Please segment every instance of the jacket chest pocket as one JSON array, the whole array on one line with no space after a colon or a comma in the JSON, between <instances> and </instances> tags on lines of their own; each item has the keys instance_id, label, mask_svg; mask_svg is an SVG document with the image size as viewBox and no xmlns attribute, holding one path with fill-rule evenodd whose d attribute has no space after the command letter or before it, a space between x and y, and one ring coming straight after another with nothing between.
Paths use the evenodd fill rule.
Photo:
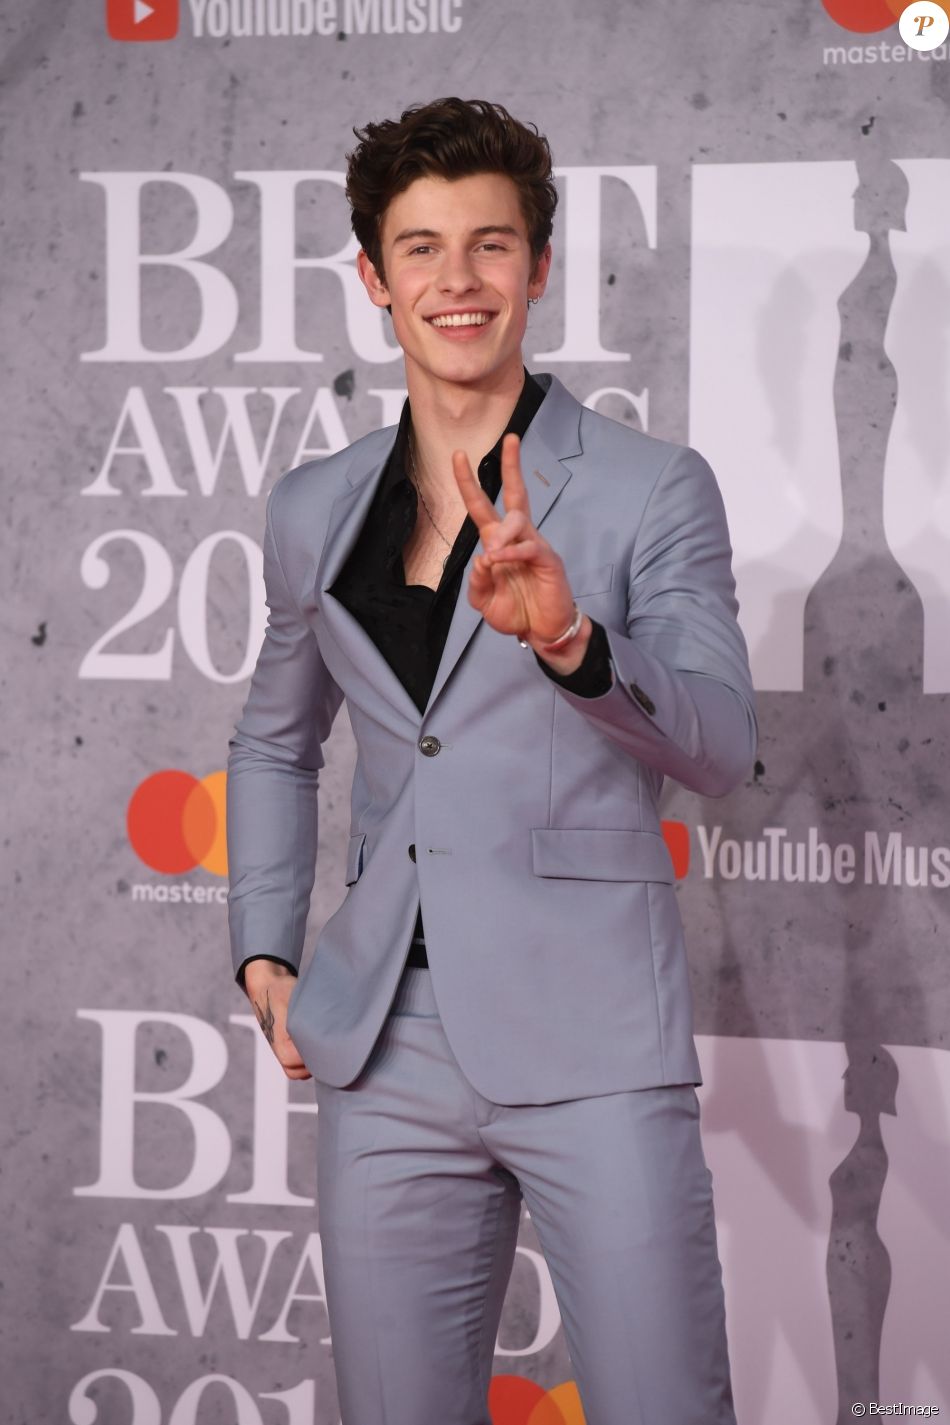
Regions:
<instances>
[{"instance_id":1,"label":"jacket chest pocket","mask_svg":"<svg viewBox=\"0 0 950 1425\"><path fill-rule=\"evenodd\" d=\"M613 584L614 564L609 563L596 567L566 567L565 571L574 599L610 592Z\"/></svg>"}]
</instances>

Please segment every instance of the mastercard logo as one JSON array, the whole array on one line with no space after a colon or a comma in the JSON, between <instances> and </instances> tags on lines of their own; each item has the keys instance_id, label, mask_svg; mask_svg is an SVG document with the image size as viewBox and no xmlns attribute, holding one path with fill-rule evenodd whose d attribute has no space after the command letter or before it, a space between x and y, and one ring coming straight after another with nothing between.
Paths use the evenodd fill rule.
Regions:
<instances>
[{"instance_id":1,"label":"mastercard logo","mask_svg":"<svg viewBox=\"0 0 950 1425\"><path fill-rule=\"evenodd\" d=\"M226 773L219 770L200 780L185 771L170 769L158 772L145 779L132 794L127 811L127 831L130 844L141 861L158 873L174 875L200 868L220 877L227 876L227 857L225 831L225 797Z\"/></svg>"},{"instance_id":2,"label":"mastercard logo","mask_svg":"<svg viewBox=\"0 0 950 1425\"><path fill-rule=\"evenodd\" d=\"M895 24L907 6L907 0L822 0L823 7L830 17L841 27L856 33L872 33L881 31Z\"/></svg>"},{"instance_id":3,"label":"mastercard logo","mask_svg":"<svg viewBox=\"0 0 950 1425\"><path fill-rule=\"evenodd\" d=\"M563 1383L546 1392L533 1381L514 1375L499 1375L493 1377L490 1383L488 1402L492 1425L585 1425L585 1419L578 1391L573 1381Z\"/></svg>"}]
</instances>

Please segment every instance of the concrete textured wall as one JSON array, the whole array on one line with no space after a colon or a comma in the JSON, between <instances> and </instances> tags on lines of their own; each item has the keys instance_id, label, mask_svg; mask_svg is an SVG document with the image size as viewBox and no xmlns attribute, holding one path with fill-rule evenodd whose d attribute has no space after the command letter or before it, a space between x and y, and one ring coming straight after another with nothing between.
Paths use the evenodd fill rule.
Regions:
<instances>
[{"instance_id":1,"label":"concrete textured wall","mask_svg":"<svg viewBox=\"0 0 950 1425\"><path fill-rule=\"evenodd\" d=\"M355 289L340 173L354 125L444 93L499 99L548 134L562 178L553 282L530 322L526 357L609 415L699 447L714 463L726 497L762 715L759 759L746 787L716 804L670 789L664 810L679 848L703 1068L705 1141L716 1179L738 1412L742 1425L845 1421L855 1401L950 1407L948 1151L949 646L950 58L903 50L885 0L662 3L658 0L433 0L429 3L180 0L102 4L3 0L0 112L3 152L2 454L5 489L3 725L5 967L4 1116L3 1422L120 1425L335 1425L339 1418L320 1272L311 1093L281 1080L228 976L220 835L221 766L260 629L259 549L265 494L282 468L395 419L403 377L389 334ZM573 1421L568 1355L532 1227L526 1219L500 1336L496 1372L529 1378ZM313 932L340 900L352 746L342 718L329 746ZM158 840L130 839L125 813L135 795ZM325 34L240 33L313 21ZM497 1425L523 1420L498 1389Z\"/></svg>"}]
</instances>

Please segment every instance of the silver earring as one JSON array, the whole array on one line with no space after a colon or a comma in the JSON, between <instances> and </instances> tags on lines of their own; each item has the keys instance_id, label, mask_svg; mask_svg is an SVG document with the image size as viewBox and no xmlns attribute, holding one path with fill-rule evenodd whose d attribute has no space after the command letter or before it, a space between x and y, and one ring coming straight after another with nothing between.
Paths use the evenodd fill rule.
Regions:
<instances>
[{"instance_id":1,"label":"silver earring","mask_svg":"<svg viewBox=\"0 0 950 1425\"><path fill-rule=\"evenodd\" d=\"M533 297L535 298L528 297L528 304L532 306L537 305L540 300L540 297Z\"/></svg>"}]
</instances>

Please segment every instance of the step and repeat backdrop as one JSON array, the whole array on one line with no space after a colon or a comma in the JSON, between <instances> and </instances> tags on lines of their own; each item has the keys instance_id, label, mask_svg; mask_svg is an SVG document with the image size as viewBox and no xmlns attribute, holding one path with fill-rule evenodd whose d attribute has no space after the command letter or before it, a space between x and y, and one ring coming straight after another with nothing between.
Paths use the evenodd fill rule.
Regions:
<instances>
[{"instance_id":1,"label":"step and repeat backdrop","mask_svg":"<svg viewBox=\"0 0 950 1425\"><path fill-rule=\"evenodd\" d=\"M696 445L713 463L725 494L762 721L758 759L745 787L718 803L669 789L664 812L691 947L707 1154L715 1179L740 1425L836 1425L858 1413L950 1414L950 972L950 59L946 42L919 50L902 37L897 0L723 0L703 5L624 0L2 0L4 620L4 1247L1 1418L10 1425L339 1425L332 1346L324 1299L312 1088L283 1080L228 969L223 760L262 634L261 540L266 494L281 471L399 418L404 376L389 325L359 287L342 183L353 126L443 94L497 99L550 136L561 192L553 282L528 324L528 368L553 371L588 405L642 430ZM582 1421L550 1279L526 1215L499 1336L491 1403L496 1425ZM343 712L330 737L310 941L342 896L352 739Z\"/></svg>"}]
</instances>

